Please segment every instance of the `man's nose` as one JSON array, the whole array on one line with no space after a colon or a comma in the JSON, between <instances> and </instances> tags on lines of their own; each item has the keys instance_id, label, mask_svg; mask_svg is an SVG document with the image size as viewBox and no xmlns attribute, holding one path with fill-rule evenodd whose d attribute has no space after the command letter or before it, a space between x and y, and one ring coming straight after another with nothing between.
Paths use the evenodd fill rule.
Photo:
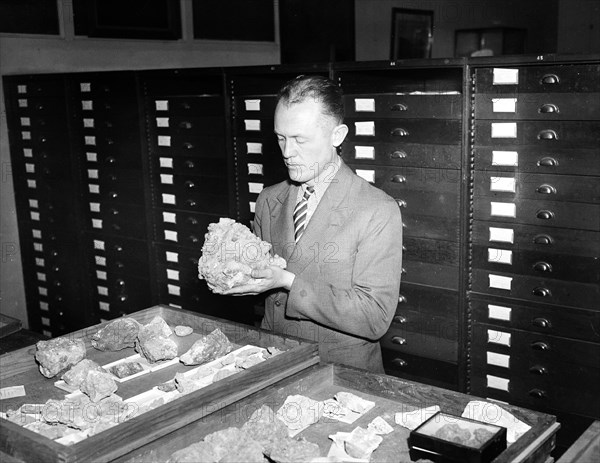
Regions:
<instances>
[{"instance_id":1,"label":"man's nose","mask_svg":"<svg viewBox=\"0 0 600 463\"><path fill-rule=\"evenodd\" d=\"M283 157L287 159L294 156L295 152L292 143L287 142L283 142L281 145L281 149Z\"/></svg>"}]
</instances>

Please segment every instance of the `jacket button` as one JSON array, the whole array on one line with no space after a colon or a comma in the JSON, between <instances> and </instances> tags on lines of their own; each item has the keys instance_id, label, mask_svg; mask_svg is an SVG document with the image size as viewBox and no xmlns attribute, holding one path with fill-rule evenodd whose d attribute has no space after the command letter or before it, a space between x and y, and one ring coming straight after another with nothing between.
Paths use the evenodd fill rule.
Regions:
<instances>
[{"instance_id":1,"label":"jacket button","mask_svg":"<svg viewBox=\"0 0 600 463\"><path fill-rule=\"evenodd\" d=\"M281 301L279 300L275 300L274 304L278 307L281 306Z\"/></svg>"}]
</instances>

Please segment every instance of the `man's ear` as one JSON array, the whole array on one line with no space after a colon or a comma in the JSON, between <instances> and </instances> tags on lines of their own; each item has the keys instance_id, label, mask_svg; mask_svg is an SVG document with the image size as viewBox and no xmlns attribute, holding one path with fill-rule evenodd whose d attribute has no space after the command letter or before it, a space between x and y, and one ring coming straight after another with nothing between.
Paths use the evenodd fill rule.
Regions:
<instances>
[{"instance_id":1,"label":"man's ear","mask_svg":"<svg viewBox=\"0 0 600 463\"><path fill-rule=\"evenodd\" d=\"M341 145L347 135L349 130L347 125L344 124L340 124L333 129L332 134L332 142L333 146L338 147Z\"/></svg>"}]
</instances>

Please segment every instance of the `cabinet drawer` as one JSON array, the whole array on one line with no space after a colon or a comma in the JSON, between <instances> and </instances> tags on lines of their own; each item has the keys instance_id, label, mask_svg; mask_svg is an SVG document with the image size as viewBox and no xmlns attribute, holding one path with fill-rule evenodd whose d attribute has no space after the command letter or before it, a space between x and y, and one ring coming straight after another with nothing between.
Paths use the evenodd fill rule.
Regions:
<instances>
[{"instance_id":1,"label":"cabinet drawer","mask_svg":"<svg viewBox=\"0 0 600 463\"><path fill-rule=\"evenodd\" d=\"M99 183L98 179L88 179L82 186L84 190L84 196L86 203L86 209L91 212L96 212L98 209L97 205L100 204L100 210L109 210L120 205L133 205L137 206L137 215L143 212L145 201L142 190L134 185L129 185L125 182L114 182L108 181L103 184Z\"/></svg>"},{"instance_id":2,"label":"cabinet drawer","mask_svg":"<svg viewBox=\"0 0 600 463\"><path fill-rule=\"evenodd\" d=\"M462 112L462 95L458 94L407 95L389 94L365 94L363 95L348 95L344 96L345 113L347 118L362 117L395 118L424 118L447 119L460 119Z\"/></svg>"},{"instance_id":3,"label":"cabinet drawer","mask_svg":"<svg viewBox=\"0 0 600 463\"><path fill-rule=\"evenodd\" d=\"M461 166L461 147L456 145L446 145L403 143L388 143L376 141L370 142L345 141L342 145L342 155L347 163L358 166L362 164L372 164L380 166L408 167L452 169L459 170Z\"/></svg>"},{"instance_id":4,"label":"cabinet drawer","mask_svg":"<svg viewBox=\"0 0 600 463\"><path fill-rule=\"evenodd\" d=\"M575 256L564 254L556 254L522 250L517 248L513 250L497 247L473 246L473 268L488 270L492 272L510 272L515 274L585 283L600 284L600 261L599 254L586 256Z\"/></svg>"},{"instance_id":5,"label":"cabinet drawer","mask_svg":"<svg viewBox=\"0 0 600 463\"><path fill-rule=\"evenodd\" d=\"M499 94L476 94L474 104L476 119L512 119L547 120L600 120L600 93L534 93L498 95Z\"/></svg>"},{"instance_id":6,"label":"cabinet drawer","mask_svg":"<svg viewBox=\"0 0 600 463\"><path fill-rule=\"evenodd\" d=\"M205 235L208 231L209 224L218 222L221 217L189 212L154 210L156 230L155 240L160 241L169 242L177 245L200 249L204 242Z\"/></svg>"},{"instance_id":7,"label":"cabinet drawer","mask_svg":"<svg viewBox=\"0 0 600 463\"><path fill-rule=\"evenodd\" d=\"M27 194L27 199L22 197L15 200L18 207L18 217L20 222L28 222L30 227L46 227L73 230L79 228L79 218L77 212L75 201L70 197L66 197L62 195L57 195L54 197L44 197L41 191L36 190L32 193Z\"/></svg>"},{"instance_id":8,"label":"cabinet drawer","mask_svg":"<svg viewBox=\"0 0 600 463\"><path fill-rule=\"evenodd\" d=\"M458 347L458 341L440 337L424 332L411 332L400 328L396 325L392 325L388 331L380 341L382 348L394 352L398 352L400 356L404 353L438 360L446 362L457 362L458 357L457 353Z\"/></svg>"},{"instance_id":9,"label":"cabinet drawer","mask_svg":"<svg viewBox=\"0 0 600 463\"><path fill-rule=\"evenodd\" d=\"M204 175L174 174L165 174L155 177L158 192L172 193L176 195L189 194L221 194L228 197L228 180L223 172L205 172Z\"/></svg>"},{"instance_id":10,"label":"cabinet drawer","mask_svg":"<svg viewBox=\"0 0 600 463\"><path fill-rule=\"evenodd\" d=\"M461 145L461 120L415 119L387 119L377 118L357 120L353 118L347 118L346 123L350 129L346 140L353 142L363 142L376 139L381 142L394 143L430 143L434 133L437 144L444 145Z\"/></svg>"},{"instance_id":11,"label":"cabinet drawer","mask_svg":"<svg viewBox=\"0 0 600 463\"><path fill-rule=\"evenodd\" d=\"M146 221L144 212L139 206L121 203L116 203L109 205L100 205L100 212L89 212L86 229L98 232L105 232L111 234L115 234L133 238L142 239L146 239Z\"/></svg>"},{"instance_id":12,"label":"cabinet drawer","mask_svg":"<svg viewBox=\"0 0 600 463\"><path fill-rule=\"evenodd\" d=\"M416 355L389 350L384 348L382 351L383 363L386 374L437 386L456 390L458 386L458 368L455 363L445 362Z\"/></svg>"},{"instance_id":13,"label":"cabinet drawer","mask_svg":"<svg viewBox=\"0 0 600 463\"><path fill-rule=\"evenodd\" d=\"M475 71L475 93L512 93L521 94L529 92L556 93L569 92L600 92L600 83L597 78L600 71L600 64L566 64L562 65L549 65L521 67L520 68L512 67L480 68ZM512 70L507 73L506 69Z\"/></svg>"},{"instance_id":14,"label":"cabinet drawer","mask_svg":"<svg viewBox=\"0 0 600 463\"><path fill-rule=\"evenodd\" d=\"M553 147L549 149L541 146L515 146L510 148L474 147L474 164L476 170L496 172L514 172L571 175L591 175L596 176L600 175L600 148L575 148L569 149Z\"/></svg>"},{"instance_id":15,"label":"cabinet drawer","mask_svg":"<svg viewBox=\"0 0 600 463\"><path fill-rule=\"evenodd\" d=\"M457 292L426 286L401 281L400 296L395 315L406 316L405 312L415 312L422 313L425 318L436 317L455 319L458 317L458 296Z\"/></svg>"},{"instance_id":16,"label":"cabinet drawer","mask_svg":"<svg viewBox=\"0 0 600 463\"><path fill-rule=\"evenodd\" d=\"M198 261L201 256L201 246L194 248L185 248L178 245L158 243L154 246L154 254L153 258L161 278L167 280L167 269L175 270L178 276L177 280L181 281L194 282L198 279Z\"/></svg>"},{"instance_id":17,"label":"cabinet drawer","mask_svg":"<svg viewBox=\"0 0 600 463\"><path fill-rule=\"evenodd\" d=\"M537 333L589 341L598 343L600 339L600 310L587 310L575 308L517 304L506 300L496 301L481 299L473 297L471 303L474 323L492 323L504 329L511 329L524 330Z\"/></svg>"},{"instance_id":18,"label":"cabinet drawer","mask_svg":"<svg viewBox=\"0 0 600 463\"><path fill-rule=\"evenodd\" d=\"M153 162L157 170L160 169L161 173L171 174L200 175L226 176L227 168L227 159L223 157L207 157L198 155L190 156L185 156L170 156L154 157Z\"/></svg>"},{"instance_id":19,"label":"cabinet drawer","mask_svg":"<svg viewBox=\"0 0 600 463\"><path fill-rule=\"evenodd\" d=\"M237 135L243 137L258 137L262 139L271 139L276 140L274 133L274 114L266 114L262 112L258 113L247 113L241 117L236 117L234 121L234 129Z\"/></svg>"},{"instance_id":20,"label":"cabinet drawer","mask_svg":"<svg viewBox=\"0 0 600 463\"><path fill-rule=\"evenodd\" d=\"M571 256L600 256L600 232L577 230L518 224L475 221L473 225L473 244L482 246L499 247L522 251L527 250L536 251L543 255L547 253L551 255L564 254Z\"/></svg>"},{"instance_id":21,"label":"cabinet drawer","mask_svg":"<svg viewBox=\"0 0 600 463\"><path fill-rule=\"evenodd\" d=\"M394 328L394 332L401 337L403 332L407 332L420 334L456 341L458 340L458 323L457 318L448 318L453 315L451 311L447 316L433 316L417 311L405 310L397 310L390 328Z\"/></svg>"},{"instance_id":22,"label":"cabinet drawer","mask_svg":"<svg viewBox=\"0 0 600 463\"><path fill-rule=\"evenodd\" d=\"M404 238L403 247L403 280L410 283L414 283L446 288L454 290L458 290L458 243L453 242L414 238L409 236Z\"/></svg>"},{"instance_id":23,"label":"cabinet drawer","mask_svg":"<svg viewBox=\"0 0 600 463\"><path fill-rule=\"evenodd\" d=\"M503 147L528 145L544 147L548 150L560 148L597 148L600 143L600 124L596 122L583 121L573 122L551 121L530 121L500 122L475 120L474 139L475 146L486 146Z\"/></svg>"},{"instance_id":24,"label":"cabinet drawer","mask_svg":"<svg viewBox=\"0 0 600 463\"><path fill-rule=\"evenodd\" d=\"M572 203L564 203L552 201L496 201L492 198L486 197L475 197L473 203L474 216L476 220L497 221L516 224L518 223L530 225L587 230L596 232L600 230L600 204Z\"/></svg>"},{"instance_id":25,"label":"cabinet drawer","mask_svg":"<svg viewBox=\"0 0 600 463\"><path fill-rule=\"evenodd\" d=\"M128 276L130 277L118 277L109 282L92 282L92 297L95 313L103 318L108 319L132 313L142 309L151 305L150 281L146 280Z\"/></svg>"},{"instance_id":26,"label":"cabinet drawer","mask_svg":"<svg viewBox=\"0 0 600 463\"><path fill-rule=\"evenodd\" d=\"M586 177L565 175L525 173L508 173L488 170L484 172L475 170L474 177L474 196L486 196L501 200L520 200L524 199L562 201L592 203L600 203L600 177L584 176Z\"/></svg>"},{"instance_id":27,"label":"cabinet drawer","mask_svg":"<svg viewBox=\"0 0 600 463\"><path fill-rule=\"evenodd\" d=\"M165 97L159 96L152 96L151 101L152 105L151 112L155 118L172 117L170 116L183 117L204 116L225 117L225 99L220 95L215 95L195 96L189 95L187 96L169 96ZM160 121L154 120L152 125L161 126L165 121ZM174 126L170 123L169 126Z\"/></svg>"},{"instance_id":28,"label":"cabinet drawer","mask_svg":"<svg viewBox=\"0 0 600 463\"><path fill-rule=\"evenodd\" d=\"M235 112L235 118L251 118L256 117L265 118L273 118L277 103L277 99L275 95L272 96L268 95L260 95L256 96L246 95L246 96L234 98Z\"/></svg>"},{"instance_id":29,"label":"cabinet drawer","mask_svg":"<svg viewBox=\"0 0 600 463\"><path fill-rule=\"evenodd\" d=\"M157 137L166 136L170 136L174 139L180 140L185 140L195 138L199 136L225 136L225 118L217 116L184 116L171 115L160 119L160 126L156 127L154 131Z\"/></svg>"},{"instance_id":30,"label":"cabinet drawer","mask_svg":"<svg viewBox=\"0 0 600 463\"><path fill-rule=\"evenodd\" d=\"M545 278L539 278L507 273L494 272L478 269L474 269L472 273L472 291L478 293L531 301L535 302L593 309L597 309L598 301L600 297L600 287L596 284L591 284L572 282L567 282Z\"/></svg>"},{"instance_id":31,"label":"cabinet drawer","mask_svg":"<svg viewBox=\"0 0 600 463\"><path fill-rule=\"evenodd\" d=\"M183 137L181 134L170 135L172 134L159 135L155 134L150 136L149 145L152 158L183 156L214 157L226 157L226 142L224 138L220 136L198 135L186 132Z\"/></svg>"},{"instance_id":32,"label":"cabinet drawer","mask_svg":"<svg viewBox=\"0 0 600 463\"><path fill-rule=\"evenodd\" d=\"M206 193L194 191L178 190L172 187L164 186L157 195L157 206L167 211L179 210L191 212L195 212L213 214L220 214L227 215L229 207L229 199L227 195L218 192L214 193Z\"/></svg>"},{"instance_id":33,"label":"cabinet drawer","mask_svg":"<svg viewBox=\"0 0 600 463\"><path fill-rule=\"evenodd\" d=\"M148 278L150 268L149 263L148 244L144 241L125 238L88 233L86 236L85 243L88 248L89 263L97 279L106 279L110 276L115 275L132 275L144 278Z\"/></svg>"}]
</instances>

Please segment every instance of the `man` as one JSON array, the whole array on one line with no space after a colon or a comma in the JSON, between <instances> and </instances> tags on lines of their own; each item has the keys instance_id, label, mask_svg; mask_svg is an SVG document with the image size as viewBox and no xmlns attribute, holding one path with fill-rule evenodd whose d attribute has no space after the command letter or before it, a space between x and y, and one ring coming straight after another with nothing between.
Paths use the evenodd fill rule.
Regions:
<instances>
[{"instance_id":1,"label":"man","mask_svg":"<svg viewBox=\"0 0 600 463\"><path fill-rule=\"evenodd\" d=\"M280 333L318 341L321 360L350 365L382 374L383 368L379 340L388 329L398 303L402 257L402 229L401 216L397 203L390 197L355 174L339 157L338 150L349 129L343 122L344 109L341 89L328 79L317 76L301 76L285 84L279 93L274 120L274 129L291 179L262 190L257 200L253 232L273 245L273 252L285 258L288 264L286 270L274 266L251 273L260 282L228 290L225 294L257 294L269 291L262 327Z\"/></svg>"}]
</instances>

